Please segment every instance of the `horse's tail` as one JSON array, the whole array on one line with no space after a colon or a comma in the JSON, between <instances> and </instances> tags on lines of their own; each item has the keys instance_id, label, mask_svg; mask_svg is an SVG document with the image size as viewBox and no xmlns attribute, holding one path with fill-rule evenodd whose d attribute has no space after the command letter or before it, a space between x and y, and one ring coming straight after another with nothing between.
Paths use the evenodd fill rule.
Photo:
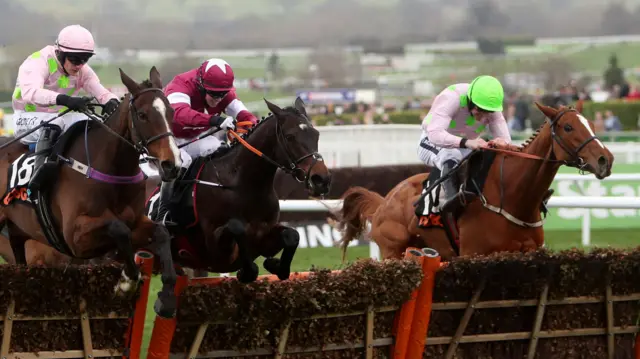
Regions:
<instances>
[{"instance_id":1,"label":"horse's tail","mask_svg":"<svg viewBox=\"0 0 640 359\"><path fill-rule=\"evenodd\" d=\"M342 239L339 241L342 251L342 263L345 260L347 248L350 242L360 236L366 229L366 224L368 220L370 221L375 212L384 203L384 197L363 187L352 187L343 194L343 201L342 208L335 214L337 218L336 228L344 232Z\"/></svg>"}]
</instances>

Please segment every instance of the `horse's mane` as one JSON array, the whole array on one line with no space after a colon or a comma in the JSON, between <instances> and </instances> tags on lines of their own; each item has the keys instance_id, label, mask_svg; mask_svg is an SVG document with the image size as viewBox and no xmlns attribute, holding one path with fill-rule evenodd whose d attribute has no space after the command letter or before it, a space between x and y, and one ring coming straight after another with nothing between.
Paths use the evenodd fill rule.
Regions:
<instances>
[{"instance_id":1,"label":"horse's mane","mask_svg":"<svg viewBox=\"0 0 640 359\"><path fill-rule=\"evenodd\" d=\"M540 133L546 122L543 122L541 126L520 146L519 151L519 152L523 152L531 143Z\"/></svg>"},{"instance_id":2,"label":"horse's mane","mask_svg":"<svg viewBox=\"0 0 640 359\"><path fill-rule=\"evenodd\" d=\"M254 132L258 130L259 127L266 122L271 118L274 117L273 113L268 113L266 117L264 116L258 121L256 125L249 129L246 134L240 136L245 140L248 139ZM293 115L307 119L299 110L292 106L288 106L283 108L283 112L287 112L289 114ZM229 145L233 148L240 144L238 140L234 138Z\"/></svg>"},{"instance_id":3,"label":"horse's mane","mask_svg":"<svg viewBox=\"0 0 640 359\"><path fill-rule=\"evenodd\" d=\"M545 120L535 132L523 143L519 149L519 152L523 152L531 143L540 133L542 129L546 124L546 117L545 115ZM572 106L561 106L557 109L560 111L572 109L576 109Z\"/></svg>"},{"instance_id":4,"label":"horse's mane","mask_svg":"<svg viewBox=\"0 0 640 359\"><path fill-rule=\"evenodd\" d=\"M209 160L214 157L218 157L220 151L225 152L219 157L224 157L230 154L236 152L233 150L239 147L242 148L243 146L236 138L232 138L228 146L222 146L217 150L210 154L205 157ZM243 140L246 140L255 132L265 123L270 119L276 116L272 113L268 113L267 116L262 116L261 120L258 121L255 126L251 127L245 134L240 135ZM293 115L302 117L306 119L309 123L311 125L310 121L298 110L292 106L288 106L283 108L282 107L282 111Z\"/></svg>"}]
</instances>

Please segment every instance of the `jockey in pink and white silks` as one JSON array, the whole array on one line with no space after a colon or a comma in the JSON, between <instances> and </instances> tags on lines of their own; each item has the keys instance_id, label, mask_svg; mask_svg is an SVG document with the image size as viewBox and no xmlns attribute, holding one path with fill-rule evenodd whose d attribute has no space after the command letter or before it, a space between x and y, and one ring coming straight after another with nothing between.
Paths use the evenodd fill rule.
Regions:
<instances>
[{"instance_id":1,"label":"jockey in pink and white silks","mask_svg":"<svg viewBox=\"0 0 640 359\"><path fill-rule=\"evenodd\" d=\"M470 83L460 83L449 86L436 96L429 112L422 121L422 131L417 152L419 157L427 166L438 168L441 172L441 176L445 176L451 171L473 150L490 146L501 148L509 148L511 141L510 133L503 113L504 92L501 83L495 77L483 75L476 78ZM450 176L443 183L446 198L441 207L442 212L456 211L462 203L473 198L473 193L467 192L458 193L460 181L455 174ZM494 139L488 142L480 137L488 127ZM425 213L429 206L425 205Z\"/></svg>"},{"instance_id":2,"label":"jockey in pink and white silks","mask_svg":"<svg viewBox=\"0 0 640 359\"><path fill-rule=\"evenodd\" d=\"M17 136L56 116L68 108L74 111L82 110L91 99L76 96L81 88L97 99L101 104L105 104L104 111L109 114L116 109L119 103L117 96L106 89L100 82L96 74L86 63L95 53L95 44L92 34L81 25L70 25L61 30L54 45L49 45L30 55L20 66L12 99L15 134ZM44 127L24 137L21 142L27 145L37 144L34 151L38 152L51 148L59 135L76 122L87 119L86 115L76 112L69 112L49 123L54 127ZM45 164L46 154L41 154L36 156L35 173L28 186L38 190L47 168L54 168Z\"/></svg>"}]
</instances>

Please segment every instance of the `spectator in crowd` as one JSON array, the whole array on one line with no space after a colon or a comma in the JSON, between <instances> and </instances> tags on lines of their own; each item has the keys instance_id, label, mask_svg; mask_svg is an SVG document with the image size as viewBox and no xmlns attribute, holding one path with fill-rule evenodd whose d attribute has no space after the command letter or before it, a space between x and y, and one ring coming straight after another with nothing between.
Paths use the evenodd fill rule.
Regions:
<instances>
[{"instance_id":1,"label":"spectator in crowd","mask_svg":"<svg viewBox=\"0 0 640 359\"><path fill-rule=\"evenodd\" d=\"M609 132L614 131L621 131L623 130L622 125L618 117L614 115L612 111L608 109L605 113L605 121L604 119L605 130Z\"/></svg>"},{"instance_id":2,"label":"spectator in crowd","mask_svg":"<svg viewBox=\"0 0 640 359\"><path fill-rule=\"evenodd\" d=\"M634 86L630 86L630 90L628 95L626 98L626 99L631 100L636 100L640 99L640 91L638 85L632 85Z\"/></svg>"}]
</instances>

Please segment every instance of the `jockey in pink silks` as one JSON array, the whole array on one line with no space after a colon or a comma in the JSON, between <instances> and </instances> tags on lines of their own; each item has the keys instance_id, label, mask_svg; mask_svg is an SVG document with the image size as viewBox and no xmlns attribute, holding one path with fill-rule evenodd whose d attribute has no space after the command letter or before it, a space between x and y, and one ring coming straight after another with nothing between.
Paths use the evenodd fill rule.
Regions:
<instances>
[{"instance_id":1,"label":"jockey in pink silks","mask_svg":"<svg viewBox=\"0 0 640 359\"><path fill-rule=\"evenodd\" d=\"M81 111L91 99L76 96L81 88L104 105L104 113L113 113L119 104L117 96L106 89L100 82L96 74L86 63L95 53L95 44L92 34L81 25L70 25L61 30L54 45L49 45L30 55L20 66L12 99L15 134L17 136L56 116L67 108L73 111ZM31 147L35 142L35 151L39 152L51 148L59 136L73 124L88 117L81 112L69 112L49 123L54 127L44 127L24 137L21 142ZM48 168L55 168L44 162L47 154L40 154L36 157L34 169L35 173L28 186L33 189L39 188Z\"/></svg>"}]
</instances>

